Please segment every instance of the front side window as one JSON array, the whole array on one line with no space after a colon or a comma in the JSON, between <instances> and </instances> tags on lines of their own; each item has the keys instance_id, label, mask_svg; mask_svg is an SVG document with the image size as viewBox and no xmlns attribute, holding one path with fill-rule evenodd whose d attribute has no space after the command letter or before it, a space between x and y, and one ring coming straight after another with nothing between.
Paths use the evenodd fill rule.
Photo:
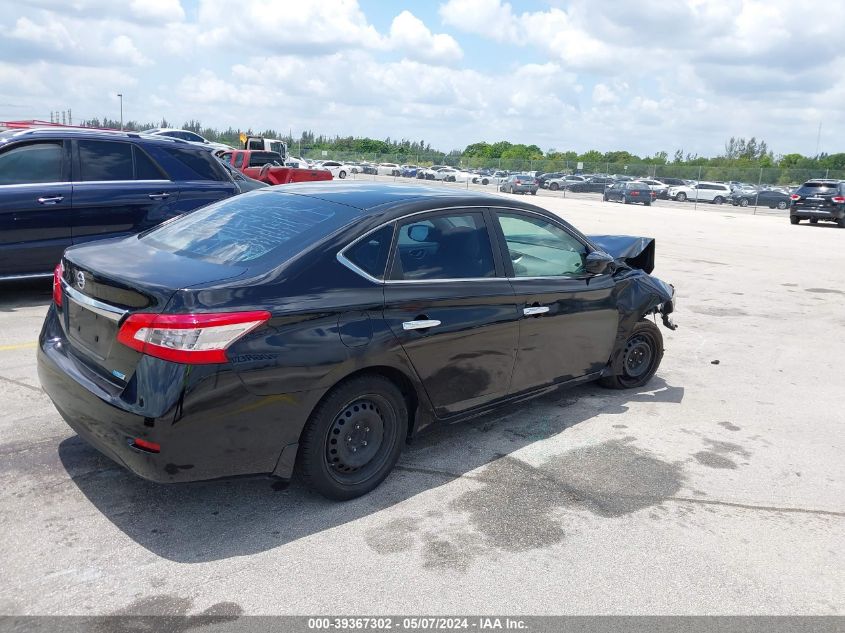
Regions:
<instances>
[{"instance_id":1,"label":"front side window","mask_svg":"<svg viewBox=\"0 0 845 633\"><path fill-rule=\"evenodd\" d=\"M58 182L62 182L63 150L62 141L29 144L12 148L0 155L0 185Z\"/></svg>"},{"instance_id":2,"label":"front side window","mask_svg":"<svg viewBox=\"0 0 845 633\"><path fill-rule=\"evenodd\" d=\"M419 220L409 220L400 225L391 272L391 280L427 280L495 277L495 268L489 236L481 213L463 213L459 214L437 216Z\"/></svg>"},{"instance_id":3,"label":"front side window","mask_svg":"<svg viewBox=\"0 0 845 633\"><path fill-rule=\"evenodd\" d=\"M505 239L514 271L514 277L577 277L584 273L584 265L587 252L586 246L563 229L540 217L519 214L499 213L498 217Z\"/></svg>"},{"instance_id":4,"label":"front side window","mask_svg":"<svg viewBox=\"0 0 845 633\"><path fill-rule=\"evenodd\" d=\"M132 150L132 145L128 143L105 141L79 140L78 147L81 171L79 180L86 181L109 181L132 180L134 176Z\"/></svg>"}]
</instances>

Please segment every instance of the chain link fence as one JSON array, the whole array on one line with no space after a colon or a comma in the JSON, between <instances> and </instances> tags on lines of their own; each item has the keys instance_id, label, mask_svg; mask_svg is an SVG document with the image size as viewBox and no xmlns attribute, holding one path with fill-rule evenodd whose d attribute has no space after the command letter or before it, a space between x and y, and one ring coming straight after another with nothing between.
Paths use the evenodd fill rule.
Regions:
<instances>
[{"instance_id":1,"label":"chain link fence","mask_svg":"<svg viewBox=\"0 0 845 633\"><path fill-rule=\"evenodd\" d=\"M640 178L677 178L690 180L728 182L734 181L748 184L794 186L815 178L845 179L845 171L841 170L713 166L637 163L583 162L543 159L534 160L522 159L488 159L458 155L364 154L318 150L304 150L303 157L316 160L327 160L418 165L422 166L445 165L465 169L484 169L505 170L510 172L527 171L617 175L625 175Z\"/></svg>"}]
</instances>

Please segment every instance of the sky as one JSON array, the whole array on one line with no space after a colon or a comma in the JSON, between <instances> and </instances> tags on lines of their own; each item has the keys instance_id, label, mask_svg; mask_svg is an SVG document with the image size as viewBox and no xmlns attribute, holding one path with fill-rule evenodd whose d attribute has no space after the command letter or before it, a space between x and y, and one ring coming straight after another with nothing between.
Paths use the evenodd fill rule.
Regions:
<instances>
[{"instance_id":1,"label":"sky","mask_svg":"<svg viewBox=\"0 0 845 633\"><path fill-rule=\"evenodd\" d=\"M119 117L118 93L122 93L125 120L183 122L193 118L210 127L301 132L422 140L446 152L479 141L536 144L544 150L626 150L645 156L660 151L717 155L730 136L764 138L776 154L829 152L845 151L845 47L841 46L845 2L824 0L595 0L503 2L499 0L388 1L368 0L31 0L0 0L0 119L49 119L51 111L72 109L74 119Z\"/></svg>"}]
</instances>

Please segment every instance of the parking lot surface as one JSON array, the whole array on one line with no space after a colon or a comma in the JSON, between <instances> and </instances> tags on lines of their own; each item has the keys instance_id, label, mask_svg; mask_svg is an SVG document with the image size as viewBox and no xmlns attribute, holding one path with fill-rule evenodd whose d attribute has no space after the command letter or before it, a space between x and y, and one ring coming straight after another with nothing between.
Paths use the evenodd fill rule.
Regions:
<instances>
[{"instance_id":1,"label":"parking lot surface","mask_svg":"<svg viewBox=\"0 0 845 633\"><path fill-rule=\"evenodd\" d=\"M831 226L790 226L784 214L755 216L747 209L657 203L649 208L602 203L593 199L540 195L530 201L561 214L586 233L645 235L657 237L657 276L677 286L679 330L664 333L667 354L647 390L611 392L590 384L434 432L407 447L396 470L376 492L348 503L327 502L295 483L285 491L263 478L168 486L147 483L106 459L74 435L40 390L35 367L35 342L50 299L50 284L8 284L0 288L0 472L0 549L4 580L0 585L0 614L408 614L619 614L842 614L845 610L845 466L841 369L845 351L845 231Z\"/></svg>"}]
</instances>

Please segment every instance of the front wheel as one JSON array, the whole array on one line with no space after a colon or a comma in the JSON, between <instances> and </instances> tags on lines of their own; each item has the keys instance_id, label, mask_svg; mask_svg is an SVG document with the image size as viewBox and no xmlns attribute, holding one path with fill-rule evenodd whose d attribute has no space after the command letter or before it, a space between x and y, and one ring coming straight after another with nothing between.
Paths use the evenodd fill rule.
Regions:
<instances>
[{"instance_id":1,"label":"front wheel","mask_svg":"<svg viewBox=\"0 0 845 633\"><path fill-rule=\"evenodd\" d=\"M790 223L794 225L795 225L799 224L800 220L798 217L794 216L790 216Z\"/></svg>"},{"instance_id":2,"label":"front wheel","mask_svg":"<svg viewBox=\"0 0 845 633\"><path fill-rule=\"evenodd\" d=\"M551 183L549 184L549 188L551 191L555 191L559 190L560 187L558 183Z\"/></svg>"},{"instance_id":3,"label":"front wheel","mask_svg":"<svg viewBox=\"0 0 845 633\"><path fill-rule=\"evenodd\" d=\"M378 486L388 475L397 461L408 431L408 414L407 405L401 393L391 381L380 375L363 375L342 383L333 389L314 410L300 438L298 461L299 471L306 485L329 499L346 500L366 494Z\"/></svg>"},{"instance_id":4,"label":"front wheel","mask_svg":"<svg viewBox=\"0 0 845 633\"><path fill-rule=\"evenodd\" d=\"M637 388L646 384L653 376L657 370L664 354L663 339L660 330L654 323L642 319L634 327L626 342L622 353L620 374L601 377L598 382L605 387L615 389Z\"/></svg>"},{"instance_id":5,"label":"front wheel","mask_svg":"<svg viewBox=\"0 0 845 633\"><path fill-rule=\"evenodd\" d=\"M739 202L739 206L744 207L748 207L749 205L749 200L745 198L742 198Z\"/></svg>"},{"instance_id":6,"label":"front wheel","mask_svg":"<svg viewBox=\"0 0 845 633\"><path fill-rule=\"evenodd\" d=\"M781 200L777 203L776 207L780 210L784 210L786 209L788 205L786 201Z\"/></svg>"},{"instance_id":7,"label":"front wheel","mask_svg":"<svg viewBox=\"0 0 845 633\"><path fill-rule=\"evenodd\" d=\"M682 202L686 201L687 197L685 193L681 192L680 192L675 196L676 201Z\"/></svg>"}]
</instances>

